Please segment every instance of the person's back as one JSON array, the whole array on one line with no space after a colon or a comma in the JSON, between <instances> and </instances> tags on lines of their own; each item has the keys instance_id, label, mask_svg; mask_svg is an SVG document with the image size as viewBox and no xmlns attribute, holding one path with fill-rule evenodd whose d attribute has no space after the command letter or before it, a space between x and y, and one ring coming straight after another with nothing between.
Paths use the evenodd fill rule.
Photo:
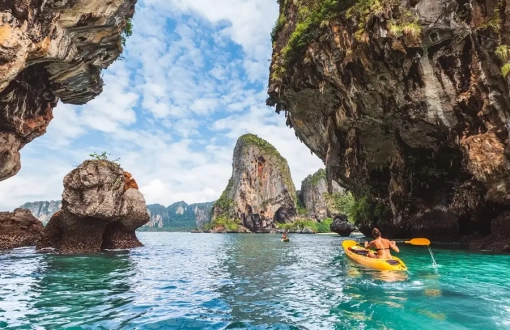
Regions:
<instances>
[{"instance_id":1,"label":"person's back","mask_svg":"<svg viewBox=\"0 0 510 330\"><path fill-rule=\"evenodd\" d=\"M397 252L400 252L395 242L387 239L382 238L380 231L375 227L372 232L375 239L369 243L365 242L365 248L372 247L375 249L377 254L369 253L369 257L376 258L384 259L388 259L392 258L390 251L390 248Z\"/></svg>"}]
</instances>

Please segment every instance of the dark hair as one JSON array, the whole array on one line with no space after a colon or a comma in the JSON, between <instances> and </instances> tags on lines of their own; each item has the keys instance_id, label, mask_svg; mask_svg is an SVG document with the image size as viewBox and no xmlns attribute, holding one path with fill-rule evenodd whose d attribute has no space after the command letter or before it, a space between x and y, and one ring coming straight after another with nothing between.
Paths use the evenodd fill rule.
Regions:
<instances>
[{"instance_id":1,"label":"dark hair","mask_svg":"<svg viewBox=\"0 0 510 330\"><path fill-rule=\"evenodd\" d=\"M381 236L381 231L380 233L379 229L375 228L372 231L372 235L376 238L377 238Z\"/></svg>"}]
</instances>

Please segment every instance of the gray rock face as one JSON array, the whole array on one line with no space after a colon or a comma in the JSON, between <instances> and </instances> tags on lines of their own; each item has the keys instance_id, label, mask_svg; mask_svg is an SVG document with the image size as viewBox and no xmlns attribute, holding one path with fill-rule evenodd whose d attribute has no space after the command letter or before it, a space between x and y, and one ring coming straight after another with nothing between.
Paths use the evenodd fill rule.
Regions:
<instances>
[{"instance_id":1,"label":"gray rock face","mask_svg":"<svg viewBox=\"0 0 510 330\"><path fill-rule=\"evenodd\" d=\"M277 223L285 223L292 222L296 215L296 193L287 162L270 143L252 134L247 134L239 137L234 151L232 176L227 187L218 201L214 204L212 221L213 231L219 232L227 224L227 231L245 231L245 227L252 232L269 232L274 229Z\"/></svg>"},{"instance_id":2,"label":"gray rock face","mask_svg":"<svg viewBox=\"0 0 510 330\"><path fill-rule=\"evenodd\" d=\"M133 16L136 0L63 0L55 1L5 0L0 2L0 20L1 24L0 41L0 181L16 174L21 169L19 150L34 139L44 134L49 123L53 117L52 111L60 98L64 103L77 104L84 104L101 93L103 85L101 70L109 66L122 52L121 36L129 18Z\"/></svg>"},{"instance_id":3,"label":"gray rock face","mask_svg":"<svg viewBox=\"0 0 510 330\"><path fill-rule=\"evenodd\" d=\"M62 205L61 201L39 201L37 202L29 202L24 204L19 208L27 209L31 212L33 216L40 220L45 226L52 216L61 209Z\"/></svg>"},{"instance_id":4,"label":"gray rock face","mask_svg":"<svg viewBox=\"0 0 510 330\"><path fill-rule=\"evenodd\" d=\"M349 236L352 232L356 230L355 226L349 222L347 216L343 215L337 215L334 219L333 223L330 226L330 230L337 233L341 236L345 236L345 237Z\"/></svg>"},{"instance_id":5,"label":"gray rock face","mask_svg":"<svg viewBox=\"0 0 510 330\"><path fill-rule=\"evenodd\" d=\"M18 208L11 212L0 212L0 250L17 248L27 246L35 246L42 236L43 230L43 226L41 222L32 215L30 211Z\"/></svg>"},{"instance_id":6,"label":"gray rock face","mask_svg":"<svg viewBox=\"0 0 510 330\"><path fill-rule=\"evenodd\" d=\"M330 201L328 189L326 173L324 169L320 169L315 173L305 178L302 182L299 197L307 212L306 217L318 220L322 220L329 217L338 212L334 207ZM340 193L344 192L344 189L340 187L334 180L332 183L332 193Z\"/></svg>"},{"instance_id":7,"label":"gray rock face","mask_svg":"<svg viewBox=\"0 0 510 330\"><path fill-rule=\"evenodd\" d=\"M191 204L190 206L193 210L195 217L196 228L201 228L210 223L211 222L212 214L212 210L214 203L215 202L208 202L206 203L201 203Z\"/></svg>"},{"instance_id":8,"label":"gray rock face","mask_svg":"<svg viewBox=\"0 0 510 330\"><path fill-rule=\"evenodd\" d=\"M143 227L144 230L157 229L183 231L188 231L196 228L200 228L211 222L211 213L214 202L189 204L182 201L166 207L159 204L148 205L148 209L151 219L149 223Z\"/></svg>"},{"instance_id":9,"label":"gray rock face","mask_svg":"<svg viewBox=\"0 0 510 330\"><path fill-rule=\"evenodd\" d=\"M116 164L105 160L87 160L64 177L64 190L62 204L62 210L54 214L44 231L44 236L37 246L39 249L51 247L63 253L84 253L97 252L103 249L110 249L129 248L141 246L135 234L135 230L149 221L149 217L143 195L136 188L128 188L132 186L136 186L136 182Z\"/></svg>"},{"instance_id":10,"label":"gray rock face","mask_svg":"<svg viewBox=\"0 0 510 330\"><path fill-rule=\"evenodd\" d=\"M280 15L286 23L275 30L268 103L286 114L287 122L306 145L325 162L328 175L359 198L365 197L385 208L382 216L360 220L360 230L367 234L376 224L389 237L425 236L433 239L450 240L479 232L492 231L491 221L504 211L510 210L510 181L509 134L510 100L510 55L510 1L404 0L395 5L383 0L377 6L365 1L347 1L327 2L281 1ZM297 26L306 20L309 29L300 34L301 38L291 37ZM314 22L318 12L325 13L321 21Z\"/></svg>"}]
</instances>

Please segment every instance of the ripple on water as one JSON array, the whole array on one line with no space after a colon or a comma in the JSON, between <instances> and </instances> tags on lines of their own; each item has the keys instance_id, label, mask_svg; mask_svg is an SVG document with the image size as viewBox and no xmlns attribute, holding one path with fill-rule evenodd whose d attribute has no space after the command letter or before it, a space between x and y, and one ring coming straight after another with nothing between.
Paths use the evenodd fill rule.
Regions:
<instances>
[{"instance_id":1,"label":"ripple on water","mask_svg":"<svg viewBox=\"0 0 510 330\"><path fill-rule=\"evenodd\" d=\"M17 249L0 255L0 328L26 329L238 329L407 329L411 328L464 329L499 329L510 327L510 292L508 283L510 256L466 252L457 250L432 249L439 267L433 268L428 250L418 247L402 246L401 256L409 267L410 272L383 272L366 269L346 259L340 246L341 237L319 235L293 235L290 243L282 244L278 235L228 235L169 233L140 233L140 237L146 247L129 251L124 250L110 251L95 256L68 256L35 253L33 249Z\"/></svg>"}]
</instances>

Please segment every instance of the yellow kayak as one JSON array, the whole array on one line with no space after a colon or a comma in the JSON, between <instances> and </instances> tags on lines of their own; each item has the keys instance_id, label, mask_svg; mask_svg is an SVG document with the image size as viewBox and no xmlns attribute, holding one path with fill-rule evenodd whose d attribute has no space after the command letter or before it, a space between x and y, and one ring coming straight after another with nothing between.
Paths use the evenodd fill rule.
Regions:
<instances>
[{"instance_id":1,"label":"yellow kayak","mask_svg":"<svg viewBox=\"0 0 510 330\"><path fill-rule=\"evenodd\" d=\"M289 238L283 239L282 237L281 241L284 242L289 242Z\"/></svg>"},{"instance_id":2,"label":"yellow kayak","mask_svg":"<svg viewBox=\"0 0 510 330\"><path fill-rule=\"evenodd\" d=\"M342 242L342 246L347 256L358 263L367 267L380 270L388 270L403 271L407 271L407 267L402 260L392 255L392 259L383 259L371 258L367 256L366 257L368 250L363 247L359 246L357 242L352 240L347 240Z\"/></svg>"}]
</instances>

